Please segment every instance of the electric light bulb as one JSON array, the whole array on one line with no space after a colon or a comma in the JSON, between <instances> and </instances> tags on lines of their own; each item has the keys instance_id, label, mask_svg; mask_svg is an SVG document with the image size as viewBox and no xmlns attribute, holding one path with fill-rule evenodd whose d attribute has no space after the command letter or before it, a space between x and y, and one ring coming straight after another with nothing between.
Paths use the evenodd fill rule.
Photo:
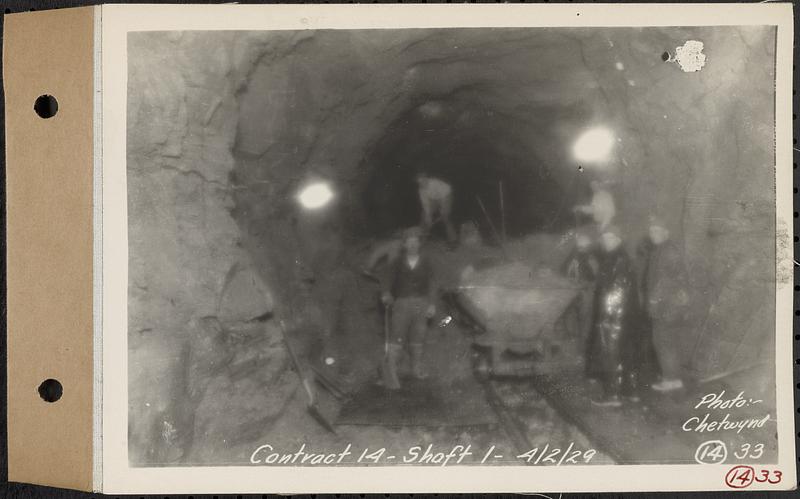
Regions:
<instances>
[{"instance_id":1,"label":"electric light bulb","mask_svg":"<svg viewBox=\"0 0 800 499\"><path fill-rule=\"evenodd\" d=\"M303 188L298 195L298 200L303 207L307 209L318 209L323 207L330 203L334 196L334 194L327 182L316 182L308 185Z\"/></svg>"},{"instance_id":2,"label":"electric light bulb","mask_svg":"<svg viewBox=\"0 0 800 499\"><path fill-rule=\"evenodd\" d=\"M607 160L613 147L614 141L614 134L606 128L601 127L597 127L588 130L580 136L574 145L573 151L576 161L587 163L602 162Z\"/></svg>"}]
</instances>

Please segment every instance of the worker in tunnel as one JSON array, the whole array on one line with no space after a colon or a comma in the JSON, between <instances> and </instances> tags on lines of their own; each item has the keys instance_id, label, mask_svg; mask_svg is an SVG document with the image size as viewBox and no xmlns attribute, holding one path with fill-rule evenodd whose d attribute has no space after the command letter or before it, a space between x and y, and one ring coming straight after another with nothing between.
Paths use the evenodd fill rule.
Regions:
<instances>
[{"instance_id":1,"label":"worker in tunnel","mask_svg":"<svg viewBox=\"0 0 800 499\"><path fill-rule=\"evenodd\" d=\"M688 287L688 276L681 252L670 236L670 232L663 220L656 216L650 216L648 234L641 246L642 262L640 285L642 292L642 302L647 321L652 327L652 338L661 372L661 380L651 386L654 390L668 392L683 388L683 382L681 378L681 361L679 353L681 331L687 326L690 301Z\"/></svg>"},{"instance_id":2,"label":"worker in tunnel","mask_svg":"<svg viewBox=\"0 0 800 499\"><path fill-rule=\"evenodd\" d=\"M635 274L632 262L624 248L621 230L615 226L608 226L600 233L601 249L599 253L599 266L594 297L592 326L587 347L586 364L587 377L601 381L603 397L591 400L595 405L609 407L618 407L622 405L622 395L634 401L638 399L638 378L640 365L637 353L639 349L639 332L636 326L638 303Z\"/></svg>"},{"instance_id":3,"label":"worker in tunnel","mask_svg":"<svg viewBox=\"0 0 800 499\"><path fill-rule=\"evenodd\" d=\"M598 269L598 265L594 247L593 232L590 228L582 227L575 231L573 248L561 267L561 272L574 283L580 285L581 289L576 298L570 306L575 322L575 327L571 330L581 339L585 340L588 336L592 315L592 301L595 281Z\"/></svg>"},{"instance_id":4,"label":"worker in tunnel","mask_svg":"<svg viewBox=\"0 0 800 499\"><path fill-rule=\"evenodd\" d=\"M391 310L391 323L384 377L388 382L386 388L393 389L400 388L398 372L399 364L407 348L411 363L412 375L419 380L428 377L423 360L428 321L434 316L437 287L434 267L426 255L421 252L423 233L417 226L406 230L403 237L402 255L392 265L385 283L382 299L387 311Z\"/></svg>"},{"instance_id":5,"label":"worker in tunnel","mask_svg":"<svg viewBox=\"0 0 800 499\"><path fill-rule=\"evenodd\" d=\"M457 242L457 233L451 218L453 203L453 190L450 184L425 172L416 174L416 179L422 211L422 227L427 237L437 222L441 222L444 226L447 242L452 248Z\"/></svg>"},{"instance_id":6,"label":"worker in tunnel","mask_svg":"<svg viewBox=\"0 0 800 499\"><path fill-rule=\"evenodd\" d=\"M616 215L616 207L613 194L611 192L608 183L597 180L592 180L590 184L592 195L590 203L576 206L572 210L577 214L582 214L591 216L592 220L596 223L597 227L601 231L610 226Z\"/></svg>"},{"instance_id":7,"label":"worker in tunnel","mask_svg":"<svg viewBox=\"0 0 800 499\"><path fill-rule=\"evenodd\" d=\"M403 241L403 235L402 231L395 231L388 239L378 241L373 244L361 273L371 278L375 278L376 269L382 265L391 265L398 257L402 251Z\"/></svg>"}]
</instances>

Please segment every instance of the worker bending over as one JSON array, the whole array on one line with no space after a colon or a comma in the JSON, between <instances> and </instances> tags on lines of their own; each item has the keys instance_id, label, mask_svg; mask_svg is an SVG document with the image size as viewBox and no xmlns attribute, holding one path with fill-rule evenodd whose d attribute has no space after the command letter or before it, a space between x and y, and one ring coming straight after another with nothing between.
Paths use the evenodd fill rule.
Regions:
<instances>
[{"instance_id":1,"label":"worker bending over","mask_svg":"<svg viewBox=\"0 0 800 499\"><path fill-rule=\"evenodd\" d=\"M430 260L420 253L422 236L421 230L415 227L408 230L404 233L402 255L391 266L382 297L382 301L387 307L391 307L391 328L388 349L387 370L395 374L407 344L413 376L419 379L427 378L423 363L423 354L427 328L427 322L435 313L436 288L434 270ZM398 388L399 384L387 388Z\"/></svg>"},{"instance_id":2,"label":"worker bending over","mask_svg":"<svg viewBox=\"0 0 800 499\"><path fill-rule=\"evenodd\" d=\"M433 177L426 173L419 173L416 177L418 186L418 190L422 211L422 226L426 234L429 234L432 227L436 222L441 221L445 228L446 236L448 243L452 245L457 242L457 233L451 219L451 215L453 200L453 193L451 185L441 179Z\"/></svg>"}]
</instances>

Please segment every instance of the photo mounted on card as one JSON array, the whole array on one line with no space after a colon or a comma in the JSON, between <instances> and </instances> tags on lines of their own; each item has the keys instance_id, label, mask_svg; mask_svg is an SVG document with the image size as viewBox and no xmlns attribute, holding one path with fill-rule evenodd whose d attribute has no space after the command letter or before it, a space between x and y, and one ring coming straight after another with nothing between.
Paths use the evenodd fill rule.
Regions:
<instances>
[{"instance_id":1,"label":"photo mounted on card","mask_svg":"<svg viewBox=\"0 0 800 499\"><path fill-rule=\"evenodd\" d=\"M96 361L102 374L94 469L95 487L109 493L298 492L497 492L792 489L796 484L792 368L791 89L792 10L786 5L655 5L105 6L95 9L98 143L96 235L101 350Z\"/></svg>"}]
</instances>

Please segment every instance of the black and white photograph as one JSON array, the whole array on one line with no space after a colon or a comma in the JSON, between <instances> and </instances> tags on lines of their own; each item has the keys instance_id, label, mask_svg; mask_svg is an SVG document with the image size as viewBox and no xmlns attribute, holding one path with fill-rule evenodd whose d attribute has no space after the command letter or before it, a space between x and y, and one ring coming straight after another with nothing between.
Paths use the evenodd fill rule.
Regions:
<instances>
[{"instance_id":1,"label":"black and white photograph","mask_svg":"<svg viewBox=\"0 0 800 499\"><path fill-rule=\"evenodd\" d=\"M776 25L681 26L444 28L128 31L125 154L127 197L127 459L130 467L308 467L690 465L763 466L773 484L779 452L776 386L776 287L790 285L792 269L778 264L777 250L789 244L789 222L776 213ZM734 469L729 484L750 479Z\"/></svg>"}]
</instances>

